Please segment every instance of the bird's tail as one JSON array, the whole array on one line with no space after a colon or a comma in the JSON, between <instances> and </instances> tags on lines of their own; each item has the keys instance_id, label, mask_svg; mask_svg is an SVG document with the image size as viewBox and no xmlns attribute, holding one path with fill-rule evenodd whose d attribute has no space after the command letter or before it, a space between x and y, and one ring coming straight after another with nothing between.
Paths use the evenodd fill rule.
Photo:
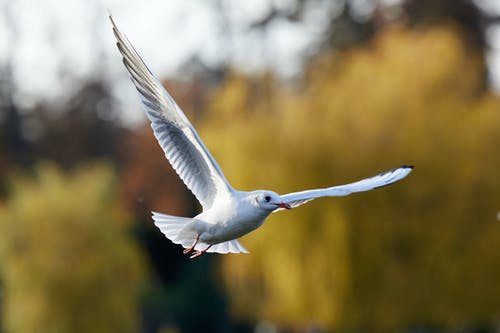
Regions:
<instances>
[{"instance_id":1,"label":"bird's tail","mask_svg":"<svg viewBox=\"0 0 500 333\"><path fill-rule=\"evenodd\" d=\"M188 218L168 215L156 212L152 212L154 223L166 237L174 243L179 244L186 248L190 247L195 241L198 235L194 229L190 227L196 220L192 218ZM249 251L242 246L237 240L232 240L225 242L214 244L206 251L210 253L220 253L224 254L229 253L249 253ZM196 245L195 250L205 250L210 245L200 241Z\"/></svg>"},{"instance_id":2,"label":"bird's tail","mask_svg":"<svg viewBox=\"0 0 500 333\"><path fill-rule=\"evenodd\" d=\"M152 216L154 223L166 237L176 244L179 244L186 248L192 245L197 237L196 233L193 229L188 227L188 226L194 222L194 219L190 218L181 217L168 215L155 212L152 212Z\"/></svg>"}]
</instances>

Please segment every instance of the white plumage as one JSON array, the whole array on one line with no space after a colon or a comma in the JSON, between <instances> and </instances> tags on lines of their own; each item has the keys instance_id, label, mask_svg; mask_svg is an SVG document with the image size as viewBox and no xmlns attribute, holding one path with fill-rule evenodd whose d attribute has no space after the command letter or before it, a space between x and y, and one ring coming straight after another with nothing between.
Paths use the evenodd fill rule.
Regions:
<instances>
[{"instance_id":1,"label":"white plumage","mask_svg":"<svg viewBox=\"0 0 500 333\"><path fill-rule=\"evenodd\" d=\"M334 187L296 192L280 196L273 191L260 190L249 192L237 191L229 183L218 165L183 112L149 69L126 37L120 31L110 15L118 48L123 58L123 62L139 94L146 114L150 121L155 136L169 161L179 176L196 197L202 205L203 211L193 218L179 217L153 212L153 219L155 224L167 238L185 248L184 253L194 252L190 258L196 257L206 252L224 253L249 253L237 239L262 225L270 213L285 209L291 209L317 198L329 196L344 196L351 193L365 191L391 184L406 177L414 167L405 165L382 174L353 183Z\"/></svg>"}]
</instances>

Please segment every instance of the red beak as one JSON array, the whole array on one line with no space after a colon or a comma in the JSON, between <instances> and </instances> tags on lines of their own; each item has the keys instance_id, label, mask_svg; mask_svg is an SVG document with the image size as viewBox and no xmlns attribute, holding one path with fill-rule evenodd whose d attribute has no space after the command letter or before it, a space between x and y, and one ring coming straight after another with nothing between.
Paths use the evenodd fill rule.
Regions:
<instances>
[{"instance_id":1,"label":"red beak","mask_svg":"<svg viewBox=\"0 0 500 333\"><path fill-rule=\"evenodd\" d=\"M287 209L291 209L292 208L288 203L282 202L277 205L277 206L281 208Z\"/></svg>"}]
</instances>

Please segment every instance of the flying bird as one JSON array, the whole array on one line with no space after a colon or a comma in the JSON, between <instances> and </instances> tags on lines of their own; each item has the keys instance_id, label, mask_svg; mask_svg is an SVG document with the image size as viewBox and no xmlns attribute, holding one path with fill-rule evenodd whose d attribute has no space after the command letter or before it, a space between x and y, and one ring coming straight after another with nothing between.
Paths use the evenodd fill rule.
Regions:
<instances>
[{"instance_id":1,"label":"flying bird","mask_svg":"<svg viewBox=\"0 0 500 333\"><path fill-rule=\"evenodd\" d=\"M190 258L195 258L207 252L220 253L249 253L237 239L261 226L270 214L285 209L291 209L317 198L324 197L345 196L351 193L367 191L394 183L406 177L412 170L413 166L405 165L363 180L348 184L326 188L309 190L281 195L269 190L258 190L250 192L240 191L233 188L191 124L181 109L150 70L123 33L119 30L111 15L110 18L118 48L123 58L123 62L139 95L155 136L169 161L179 176L201 204L202 212L194 217L179 217L156 212L151 212L154 222L164 235L174 243L182 245L184 254L190 254Z\"/></svg>"}]
</instances>

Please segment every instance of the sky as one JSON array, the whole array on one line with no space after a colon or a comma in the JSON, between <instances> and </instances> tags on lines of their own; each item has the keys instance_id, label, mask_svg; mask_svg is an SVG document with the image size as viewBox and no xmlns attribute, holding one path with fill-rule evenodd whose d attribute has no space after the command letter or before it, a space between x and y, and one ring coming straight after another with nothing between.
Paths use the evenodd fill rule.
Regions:
<instances>
[{"instance_id":1,"label":"sky","mask_svg":"<svg viewBox=\"0 0 500 333\"><path fill-rule=\"evenodd\" d=\"M154 73L160 78L174 77L182 80L182 65L190 58L197 54L206 64L229 64L241 70L250 72L270 68L286 79L300 73L301 61L320 39L328 21L321 10L311 10L302 24L294 24L283 20L274 22L265 34L247 29L248 23L265 15L269 8L271 0L242 1L238 0L46 0L0 0L0 62L10 59L16 94L16 101L21 105L29 106L39 100L63 100L72 89L78 89L80 83L92 76L105 77L111 85L116 96L122 103L126 113L125 121L132 124L144 117L134 109L138 102L118 54L107 16L111 12L119 27L129 38ZM500 91L500 27L491 28L488 34L492 48L487 58L494 87ZM500 0L477 0L488 11L500 13ZM289 0L273 0L275 6L287 8L294 2ZM366 1L354 1L362 8L369 8ZM224 11L217 10L217 6L224 6ZM338 2L331 1L332 7ZM385 0L392 3L398 0Z\"/></svg>"}]
</instances>

